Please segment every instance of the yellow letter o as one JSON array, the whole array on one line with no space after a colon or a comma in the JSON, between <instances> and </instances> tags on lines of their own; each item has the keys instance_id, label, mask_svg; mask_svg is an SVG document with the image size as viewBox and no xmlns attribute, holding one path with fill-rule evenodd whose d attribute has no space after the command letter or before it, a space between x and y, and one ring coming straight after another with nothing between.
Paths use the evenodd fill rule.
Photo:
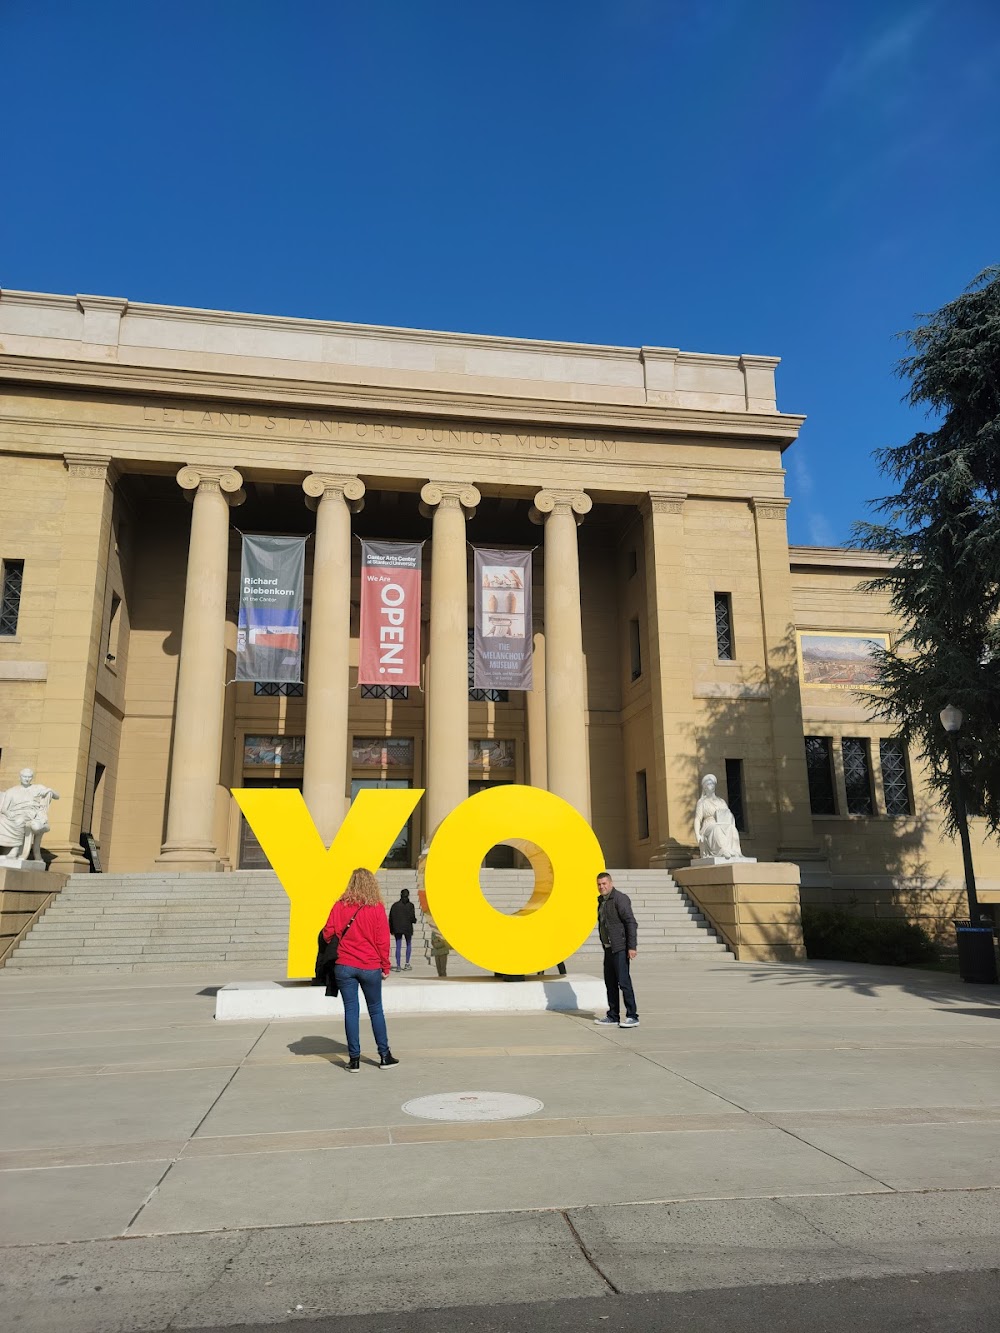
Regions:
<instances>
[{"instance_id":1,"label":"yellow letter o","mask_svg":"<svg viewBox=\"0 0 1000 1333\"><path fill-rule=\"evenodd\" d=\"M494 787L466 799L442 821L432 840L425 866L425 886L429 909L440 932L457 953L486 970L514 975L535 973L565 960L585 942L596 921L596 876L603 868L603 854L594 832L575 808L554 794L521 784ZM483 895L478 875L484 856L498 842L518 846L529 858L536 878L531 901L515 916L494 909Z\"/></svg>"}]
</instances>

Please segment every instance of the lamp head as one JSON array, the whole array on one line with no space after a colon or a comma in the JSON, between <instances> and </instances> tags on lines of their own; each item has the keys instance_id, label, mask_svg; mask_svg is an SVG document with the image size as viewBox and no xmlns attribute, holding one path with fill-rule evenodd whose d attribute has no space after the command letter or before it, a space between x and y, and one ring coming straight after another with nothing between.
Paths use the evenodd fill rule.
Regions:
<instances>
[{"instance_id":1,"label":"lamp head","mask_svg":"<svg viewBox=\"0 0 1000 1333\"><path fill-rule=\"evenodd\" d=\"M940 713L940 719L944 730L950 734L958 733L961 729L963 721L963 714L961 709L952 704L948 704Z\"/></svg>"}]
</instances>

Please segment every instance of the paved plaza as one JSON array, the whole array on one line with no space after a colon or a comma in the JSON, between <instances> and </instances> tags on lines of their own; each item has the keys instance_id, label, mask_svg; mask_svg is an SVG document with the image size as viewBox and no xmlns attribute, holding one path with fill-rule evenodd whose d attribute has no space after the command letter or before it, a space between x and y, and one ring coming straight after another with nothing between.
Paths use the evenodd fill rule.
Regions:
<instances>
[{"instance_id":1,"label":"paved plaza","mask_svg":"<svg viewBox=\"0 0 1000 1333\"><path fill-rule=\"evenodd\" d=\"M935 973L831 964L773 966L645 960L634 965L642 1027L630 1032L596 1027L586 1014L396 1017L389 1033L400 1067L378 1071L367 1025L362 1072L348 1075L342 1025L337 1019L223 1024L213 1020L214 987L233 976L211 970L86 977L1 973L3 1315L19 1328L108 1333L516 1302L615 1295L995 1267L1000 1244L1000 995ZM526 1120L446 1124L411 1117L401 1107L413 1097L476 1091L516 1093L544 1103Z\"/></svg>"}]
</instances>

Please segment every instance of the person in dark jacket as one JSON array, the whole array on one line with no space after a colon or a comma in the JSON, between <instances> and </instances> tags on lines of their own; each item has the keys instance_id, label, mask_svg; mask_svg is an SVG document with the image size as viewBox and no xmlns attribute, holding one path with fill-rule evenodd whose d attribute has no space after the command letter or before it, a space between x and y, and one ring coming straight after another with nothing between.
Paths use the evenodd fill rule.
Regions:
<instances>
[{"instance_id":1,"label":"person in dark jacket","mask_svg":"<svg viewBox=\"0 0 1000 1333\"><path fill-rule=\"evenodd\" d=\"M410 900L409 890L405 888L401 890L400 897L390 908L388 918L390 931L395 940L395 970L411 970L411 955L413 931L416 919L415 909ZM401 949L404 938L406 944L405 967L401 967Z\"/></svg>"},{"instance_id":2,"label":"person in dark jacket","mask_svg":"<svg viewBox=\"0 0 1000 1333\"><path fill-rule=\"evenodd\" d=\"M608 1001L607 1015L595 1020L596 1024L624 1028L638 1027L639 1022L634 992L630 975L630 961L637 956L637 924L629 897L615 888L610 874L605 870L597 877L598 899L597 909L598 927L604 955L604 972ZM625 1017L621 1019L619 992L625 1003Z\"/></svg>"}]
</instances>

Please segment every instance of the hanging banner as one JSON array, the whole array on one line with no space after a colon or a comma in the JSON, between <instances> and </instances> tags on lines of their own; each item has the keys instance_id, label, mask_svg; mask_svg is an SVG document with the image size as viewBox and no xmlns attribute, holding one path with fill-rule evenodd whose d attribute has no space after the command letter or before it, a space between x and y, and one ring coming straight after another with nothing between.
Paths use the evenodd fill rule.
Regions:
<instances>
[{"instance_id":1,"label":"hanging banner","mask_svg":"<svg viewBox=\"0 0 1000 1333\"><path fill-rule=\"evenodd\" d=\"M421 543L362 541L358 684L366 685L420 685Z\"/></svg>"},{"instance_id":2,"label":"hanging banner","mask_svg":"<svg viewBox=\"0 0 1000 1333\"><path fill-rule=\"evenodd\" d=\"M532 607L531 603L532 555L530 551L513 551L475 547L475 581L474 688L530 691L532 687Z\"/></svg>"},{"instance_id":3,"label":"hanging banner","mask_svg":"<svg viewBox=\"0 0 1000 1333\"><path fill-rule=\"evenodd\" d=\"M236 681L301 683L302 631L304 595L304 558L306 538L243 535L236 662Z\"/></svg>"}]
</instances>

